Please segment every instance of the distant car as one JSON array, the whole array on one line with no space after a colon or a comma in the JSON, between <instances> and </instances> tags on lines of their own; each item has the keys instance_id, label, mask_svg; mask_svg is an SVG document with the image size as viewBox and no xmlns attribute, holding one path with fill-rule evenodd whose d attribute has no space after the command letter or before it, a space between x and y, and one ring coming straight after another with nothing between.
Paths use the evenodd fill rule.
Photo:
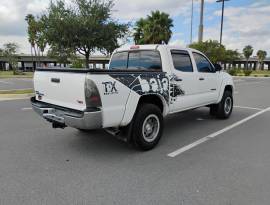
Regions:
<instances>
[{"instance_id":1,"label":"distant car","mask_svg":"<svg viewBox=\"0 0 270 205\"><path fill-rule=\"evenodd\" d=\"M124 138L143 150L153 149L158 143L162 135L163 127L163 118L170 114L205 106L210 107L210 114L223 119L230 117L233 107L233 98L234 86L232 78L229 74L222 72L219 65L213 65L205 55L197 50L163 45L142 45L119 48L113 53L108 70L88 70L48 68L37 69L34 75L34 86L36 95L31 99L33 108L36 112L52 124L54 128L74 127L80 130L105 129L115 134L124 133Z\"/></svg>"}]
</instances>

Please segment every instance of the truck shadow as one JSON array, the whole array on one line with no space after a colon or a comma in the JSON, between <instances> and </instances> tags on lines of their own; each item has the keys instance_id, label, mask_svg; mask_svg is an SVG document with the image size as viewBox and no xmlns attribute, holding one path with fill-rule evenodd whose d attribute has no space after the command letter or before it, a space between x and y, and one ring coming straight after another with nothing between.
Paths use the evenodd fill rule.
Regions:
<instances>
[{"instance_id":1,"label":"truck shadow","mask_svg":"<svg viewBox=\"0 0 270 205\"><path fill-rule=\"evenodd\" d=\"M201 109L188 111L181 113L174 114L165 119L164 124L164 131L163 136L157 148L148 152L140 152L130 145L120 140L103 130L96 130L83 132L73 129L72 130L72 138L69 138L69 145L73 150L81 153L90 154L97 154L100 156L104 156L108 157L108 153L111 159L114 155L119 157L119 154L125 154L125 156L128 154L132 155L135 154L145 154L153 152L157 152L159 148L166 144L171 138L175 137L175 134L179 135L184 130L194 130L194 122L197 118L198 122L200 120L208 121L212 119L207 108L203 108Z\"/></svg>"}]
</instances>

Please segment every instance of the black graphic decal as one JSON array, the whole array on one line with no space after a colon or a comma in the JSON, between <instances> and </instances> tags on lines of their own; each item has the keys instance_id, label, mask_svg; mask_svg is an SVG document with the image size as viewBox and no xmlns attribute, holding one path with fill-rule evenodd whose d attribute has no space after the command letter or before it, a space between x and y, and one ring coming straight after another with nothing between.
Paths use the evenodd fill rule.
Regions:
<instances>
[{"instance_id":1,"label":"black graphic decal","mask_svg":"<svg viewBox=\"0 0 270 205\"><path fill-rule=\"evenodd\" d=\"M164 72L159 72L161 73L146 73L136 74L138 73L130 74L111 74L110 76L115 79L119 81L140 95L149 94L157 94L162 95L168 104L173 103L176 99L176 97L180 95L184 95L184 92L179 85L173 83L170 84L170 80L169 79L173 82L174 77L170 78ZM170 100L170 95L171 97L171 103Z\"/></svg>"},{"instance_id":2,"label":"black graphic decal","mask_svg":"<svg viewBox=\"0 0 270 205\"><path fill-rule=\"evenodd\" d=\"M171 99L170 103L173 104L176 100L178 96L180 96L185 95L185 91L183 90L182 89L180 85L176 83L175 78L177 78L177 76L173 75L171 75L170 78L170 93Z\"/></svg>"}]
</instances>

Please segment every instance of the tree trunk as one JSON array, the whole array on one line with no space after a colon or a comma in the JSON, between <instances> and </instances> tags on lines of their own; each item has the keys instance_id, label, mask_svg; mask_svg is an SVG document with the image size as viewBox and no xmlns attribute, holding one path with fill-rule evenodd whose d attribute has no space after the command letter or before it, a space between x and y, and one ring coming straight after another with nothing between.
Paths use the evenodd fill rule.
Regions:
<instances>
[{"instance_id":1,"label":"tree trunk","mask_svg":"<svg viewBox=\"0 0 270 205\"><path fill-rule=\"evenodd\" d=\"M32 63L33 67L32 65L32 73L34 70L34 65L33 52L33 48L31 44L31 51Z\"/></svg>"},{"instance_id":2,"label":"tree trunk","mask_svg":"<svg viewBox=\"0 0 270 205\"><path fill-rule=\"evenodd\" d=\"M89 68L89 61L90 53L85 53L85 65L88 70Z\"/></svg>"}]
</instances>

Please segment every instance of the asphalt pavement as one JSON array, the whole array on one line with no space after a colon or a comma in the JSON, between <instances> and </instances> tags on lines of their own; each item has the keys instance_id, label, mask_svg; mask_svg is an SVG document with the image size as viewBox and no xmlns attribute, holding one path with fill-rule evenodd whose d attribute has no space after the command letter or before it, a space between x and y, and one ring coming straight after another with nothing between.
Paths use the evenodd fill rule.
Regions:
<instances>
[{"instance_id":1,"label":"asphalt pavement","mask_svg":"<svg viewBox=\"0 0 270 205\"><path fill-rule=\"evenodd\" d=\"M26 89L32 89L33 87L33 80L30 78L5 78L1 79L0 77L0 90L9 90Z\"/></svg>"},{"instance_id":2,"label":"asphalt pavement","mask_svg":"<svg viewBox=\"0 0 270 205\"><path fill-rule=\"evenodd\" d=\"M270 79L252 79L236 78L235 107L231 118L227 120L219 120L209 116L209 108L202 108L173 115L166 119L163 137L158 146L153 150L146 152L137 151L123 142L116 139L104 131L95 131L83 133L71 128L61 129L52 129L50 125L32 111L28 100L0 101L0 205L9 205L50 204L65 205L73 204L80 205L109 205L113 204L122 205L189 205L268 205L270 200L270 136L270 111L266 110L270 105ZM167 155L186 146L190 148L172 158ZM195 147L189 146L214 133L220 133L203 143L197 143Z\"/></svg>"}]
</instances>

